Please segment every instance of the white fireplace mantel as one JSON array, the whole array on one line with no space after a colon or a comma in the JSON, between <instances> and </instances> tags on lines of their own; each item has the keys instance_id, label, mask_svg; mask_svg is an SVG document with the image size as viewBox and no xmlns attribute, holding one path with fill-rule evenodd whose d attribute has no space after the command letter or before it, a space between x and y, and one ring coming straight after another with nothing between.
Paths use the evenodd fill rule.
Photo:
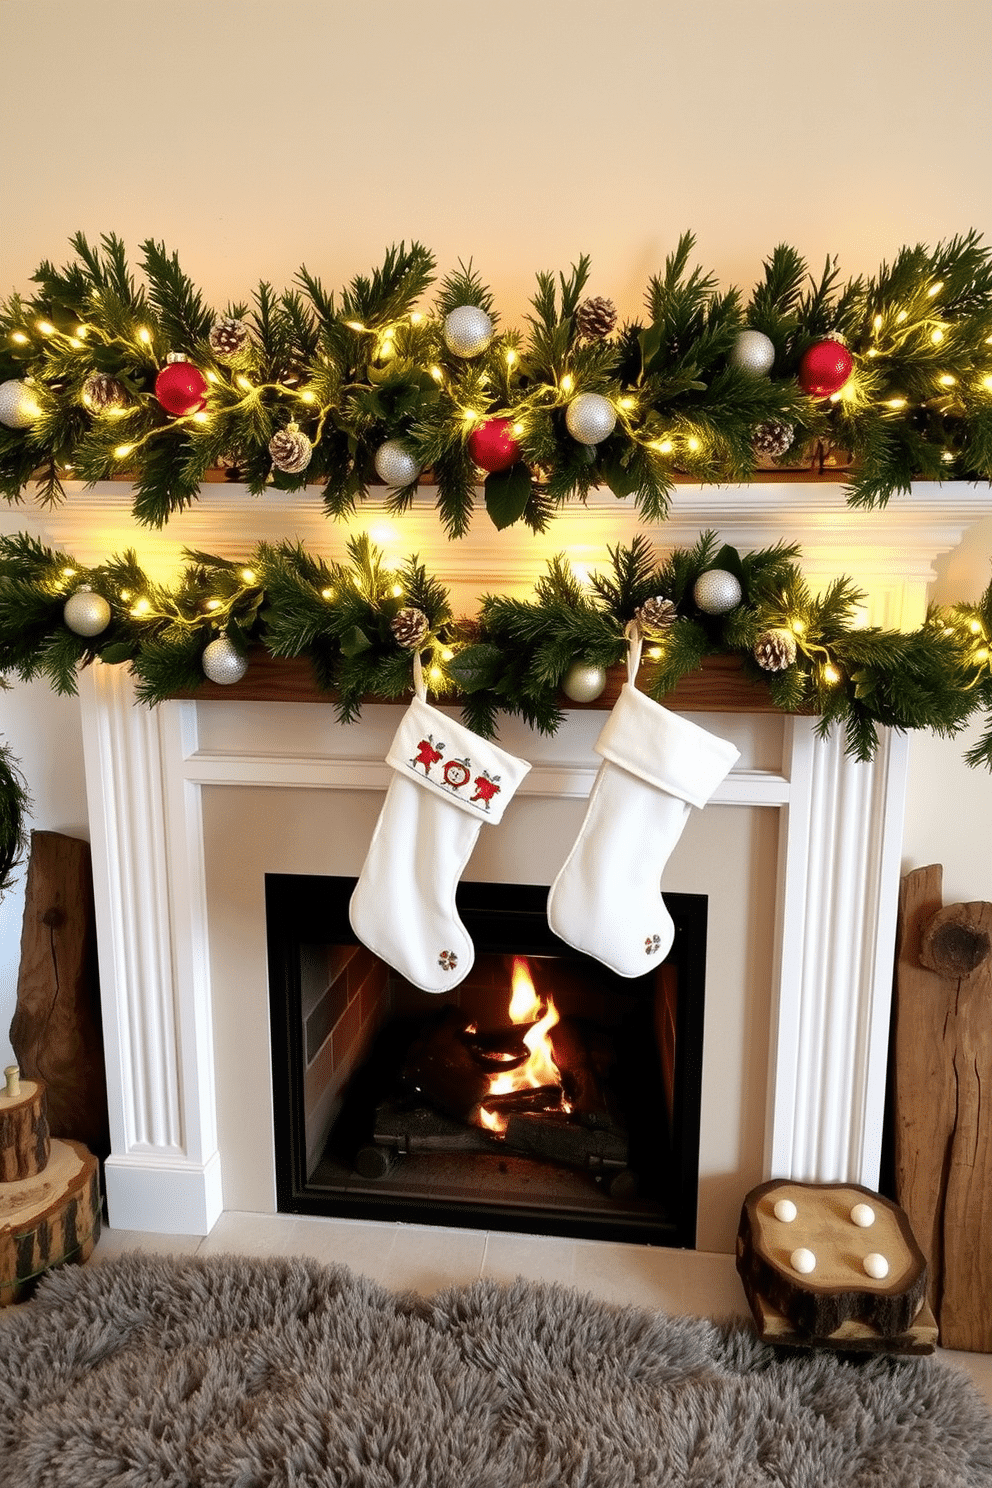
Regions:
<instances>
[{"instance_id":1,"label":"white fireplace mantel","mask_svg":"<svg viewBox=\"0 0 992 1488\"><path fill-rule=\"evenodd\" d=\"M113 1145L105 1172L111 1224L127 1229L206 1234L225 1205L225 1154L219 1142L202 794L204 786L275 786L292 790L384 790L386 766L357 745L353 757L298 751L290 738L278 751L252 752L249 726L244 747L218 752L200 747L200 711L211 703L172 702L150 710L135 704L128 670L96 664L79 677ZM716 809L753 804L780 813L764 1165L766 1176L878 1184L908 739L886 732L870 766L846 757L842 737L817 738L814 719L785 722L780 764L732 772L714 801ZM880 513L850 512L838 486L679 487L669 522L648 532L661 549L688 544L706 528L746 550L784 539L800 543L804 570L814 587L846 571L869 593L867 622L907 628L920 623L935 564L988 509L988 493L968 487L918 487ZM130 546L156 578L177 568L183 545L243 557L257 540L298 539L331 557L342 555L346 533L326 521L315 498L273 495L255 500L238 488L208 487L204 501L159 533L137 534L128 524L129 492L120 487L73 495L66 507L40 514L3 513L0 530L28 529L91 564ZM493 588L526 593L548 556L564 550L577 562L603 564L608 546L640 529L634 517L607 495L562 515L546 538L500 533L481 523L461 543L445 544L430 509L418 508L398 521L371 507L350 528L370 531L392 557L417 553L445 580L464 609ZM584 796L591 787L597 761L547 758L527 776L520 796Z\"/></svg>"}]
</instances>

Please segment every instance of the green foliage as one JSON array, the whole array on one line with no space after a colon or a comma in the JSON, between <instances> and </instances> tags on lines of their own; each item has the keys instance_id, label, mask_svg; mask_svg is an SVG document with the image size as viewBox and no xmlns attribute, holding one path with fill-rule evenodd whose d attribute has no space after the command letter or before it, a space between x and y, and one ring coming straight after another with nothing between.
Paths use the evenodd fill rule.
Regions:
<instances>
[{"instance_id":1,"label":"green foliage","mask_svg":"<svg viewBox=\"0 0 992 1488\"><path fill-rule=\"evenodd\" d=\"M9 890L15 879L15 872L28 846L29 835L26 824L32 803L20 768L9 747L0 739L0 899Z\"/></svg>"},{"instance_id":2,"label":"green foliage","mask_svg":"<svg viewBox=\"0 0 992 1488\"><path fill-rule=\"evenodd\" d=\"M776 245L748 299L691 261L695 240L687 231L647 284L644 318L598 340L578 335L575 315L592 282L590 259L582 254L567 272L540 271L523 329L501 329L480 356L459 358L444 344L443 316L460 305L480 306L500 325L493 294L470 261L440 279L430 308L418 308L434 284L435 256L419 242L391 246L378 266L333 292L304 265L286 292L262 281L245 304L227 304L224 315L245 321L251 336L234 361L212 351L209 335L216 316L172 252L152 238L141 244L140 276L131 271L122 240L107 233L94 245L77 232L68 265L40 264L30 297L12 294L0 308L0 380L30 378L39 415L27 429L0 428L0 496L15 502L30 485L41 503L64 500L65 480L128 479L134 485L134 516L158 528L197 499L205 475L223 463L255 494L318 487L329 518L347 517L370 495L377 448L389 438L403 438L436 489L436 508L447 536L460 537L472 519L481 477L466 447L473 428L490 417L510 417L520 428L521 466L486 482L486 510L498 529L519 522L543 532L558 508L604 486L652 522L664 520L676 480L747 481L756 477L755 433L768 420L793 426L786 464L814 467L828 449L850 460L849 502L866 508L883 504L917 480L992 480L992 257L975 232L902 250L872 276L844 280L830 255L817 278L789 244ZM852 377L836 399L812 399L797 383L803 355L817 339L845 337L855 362ZM190 415L170 417L155 398L155 378L170 351L185 354L209 379L207 407ZM608 398L618 414L614 432L595 447L577 442L567 431L570 400L589 391ZM295 420L314 450L304 472L275 471L267 448L274 433ZM734 366L734 344L744 326L766 333L776 352L771 375L761 378ZM95 408L85 389L95 373L119 383L118 407ZM417 481L385 495L389 510L402 513L416 497Z\"/></svg>"}]
</instances>

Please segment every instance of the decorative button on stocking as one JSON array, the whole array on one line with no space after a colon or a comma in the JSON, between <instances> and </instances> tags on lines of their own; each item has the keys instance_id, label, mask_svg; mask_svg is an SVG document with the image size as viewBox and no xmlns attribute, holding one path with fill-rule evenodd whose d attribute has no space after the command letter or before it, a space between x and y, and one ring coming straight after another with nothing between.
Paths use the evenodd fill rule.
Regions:
<instances>
[{"instance_id":1,"label":"decorative button on stocking","mask_svg":"<svg viewBox=\"0 0 992 1488\"><path fill-rule=\"evenodd\" d=\"M394 772L367 856L349 905L349 919L357 937L373 952L421 990L438 994L458 985L473 967L475 948L455 908L455 889L484 822L496 823L531 765L476 735L426 702L416 665L418 688L386 757Z\"/></svg>"}]
</instances>

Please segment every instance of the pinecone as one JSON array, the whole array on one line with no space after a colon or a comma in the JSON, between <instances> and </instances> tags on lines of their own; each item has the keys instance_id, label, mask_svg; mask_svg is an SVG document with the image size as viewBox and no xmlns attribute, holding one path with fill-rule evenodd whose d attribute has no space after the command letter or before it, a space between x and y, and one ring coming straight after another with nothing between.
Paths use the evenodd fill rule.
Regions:
<instances>
[{"instance_id":1,"label":"pinecone","mask_svg":"<svg viewBox=\"0 0 992 1488\"><path fill-rule=\"evenodd\" d=\"M601 297L593 297L581 301L575 311L575 326L579 337L588 341L603 339L611 334L617 323L617 311L613 300Z\"/></svg>"},{"instance_id":2,"label":"pinecone","mask_svg":"<svg viewBox=\"0 0 992 1488\"><path fill-rule=\"evenodd\" d=\"M674 624L678 617L676 605L670 600L661 596L655 596L648 599L636 609L634 617L638 623L643 633L650 635L661 635Z\"/></svg>"},{"instance_id":3,"label":"pinecone","mask_svg":"<svg viewBox=\"0 0 992 1488\"><path fill-rule=\"evenodd\" d=\"M391 631L398 644L406 649L413 650L421 644L429 632L429 620L422 610L413 606L400 609L391 621Z\"/></svg>"},{"instance_id":4,"label":"pinecone","mask_svg":"<svg viewBox=\"0 0 992 1488\"><path fill-rule=\"evenodd\" d=\"M754 432L752 442L754 450L757 454L773 457L780 457L788 451L793 443L794 429L792 424L776 420L768 420L758 425Z\"/></svg>"},{"instance_id":5,"label":"pinecone","mask_svg":"<svg viewBox=\"0 0 992 1488\"><path fill-rule=\"evenodd\" d=\"M99 414L118 409L125 409L128 405L127 393L122 383L111 375L103 373L92 373L85 379L82 389L83 402L94 413Z\"/></svg>"},{"instance_id":6,"label":"pinecone","mask_svg":"<svg viewBox=\"0 0 992 1488\"><path fill-rule=\"evenodd\" d=\"M250 329L244 321L229 317L221 317L214 322L209 332L208 339L211 349L220 360L234 363L242 357L250 345Z\"/></svg>"},{"instance_id":7,"label":"pinecone","mask_svg":"<svg viewBox=\"0 0 992 1488\"><path fill-rule=\"evenodd\" d=\"M269 441L268 448L274 467L285 473L294 474L302 472L309 465L312 455L312 444L295 422L291 422L285 429L275 433Z\"/></svg>"},{"instance_id":8,"label":"pinecone","mask_svg":"<svg viewBox=\"0 0 992 1488\"><path fill-rule=\"evenodd\" d=\"M783 671L795 663L797 651L795 638L789 630L778 628L764 631L756 641L753 650L754 657L762 669L771 672Z\"/></svg>"}]
</instances>

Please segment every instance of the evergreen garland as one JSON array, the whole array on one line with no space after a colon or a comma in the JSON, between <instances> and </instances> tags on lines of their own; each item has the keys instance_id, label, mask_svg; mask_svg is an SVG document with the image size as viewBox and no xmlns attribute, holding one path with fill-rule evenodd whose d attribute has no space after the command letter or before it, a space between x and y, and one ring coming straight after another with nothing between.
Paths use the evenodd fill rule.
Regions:
<instances>
[{"instance_id":1,"label":"evergreen garland","mask_svg":"<svg viewBox=\"0 0 992 1488\"><path fill-rule=\"evenodd\" d=\"M21 771L8 746L0 739L0 899L13 885L16 870L28 845L27 817L31 807L31 800Z\"/></svg>"},{"instance_id":2,"label":"evergreen garland","mask_svg":"<svg viewBox=\"0 0 992 1488\"><path fill-rule=\"evenodd\" d=\"M525 329L500 329L491 292L471 263L442 278L429 308L417 309L434 280L434 256L419 242L390 248L380 266L334 295L305 266L286 292L261 282L249 303L230 303L218 317L163 243L141 244L142 281L131 272L122 240L109 233L94 247L78 232L69 265L40 264L31 296L12 295L0 308L0 382L22 382L30 419L26 427L0 426L0 493L14 502L33 480L43 503L63 499L63 480L132 480L137 521L157 527L195 500L208 472L222 467L256 494L319 485L329 516L348 516L375 483L375 453L385 441L399 439L437 487L437 512L450 538L465 533L482 476L468 450L469 435L490 417L511 418L520 445L517 464L484 478L486 510L499 528L520 520L540 532L562 505L605 485L652 521L664 519L675 479L742 482L756 475L755 434L764 425L791 426L794 441L779 463L812 469L829 448L851 457L850 503L879 506L916 479L992 480L992 257L971 231L935 246L904 248L873 276L843 281L832 258L817 279L788 244L774 248L749 299L691 263L693 237L686 233L646 288L644 317L603 335L583 336L581 309L591 267L583 255L567 274L540 273ZM855 362L850 381L830 399L807 396L797 381L804 353L823 337L845 339ZM182 352L209 380L205 408L173 418L154 396L155 381L170 352ZM596 446L580 443L566 430L565 411L575 395L592 392L607 397L618 415L615 431ZM488 313L495 332L487 349L467 359L449 351L442 332L445 314L468 304ZM274 467L268 441L293 422L314 447L308 467L291 474ZM744 327L763 333L775 348L772 375L762 377L734 365L734 343ZM417 479L387 495L390 510L409 507ZM241 328L231 355L214 333L225 325ZM93 377L107 379L95 397Z\"/></svg>"},{"instance_id":3,"label":"evergreen garland","mask_svg":"<svg viewBox=\"0 0 992 1488\"><path fill-rule=\"evenodd\" d=\"M46 676L58 693L75 692L77 667L95 660L133 666L139 698L149 704L195 691L205 680L201 661L206 645L222 631L248 660L257 646L277 657L308 657L318 686L334 696L340 719L353 722L368 699L401 699L411 690L411 652L392 626L402 609L424 618L416 640L432 696L459 698L467 725L486 737L494 736L500 711L516 714L538 730L553 733L562 721L561 683L576 659L606 668L624 661L627 628L648 600L667 600L671 622L656 634L648 630L639 687L660 701L708 655L735 654L782 711L818 714L821 733L842 726L850 754L865 761L876 751L878 726L956 734L977 711L985 712L987 728L966 759L992 768L992 583L979 604L930 611L921 629L909 634L862 627L857 610L863 595L843 576L815 596L799 571L797 547L783 544L742 555L707 532L691 548L674 550L658 565L644 535L610 550L610 569L581 582L563 556L551 560L530 601L487 595L475 619L454 620L445 587L414 557L392 568L365 535L349 541L347 562L326 563L296 543L260 544L243 564L187 549L185 566L173 589L150 582L130 552L89 569L25 534L0 538L0 675ZM105 598L110 621L98 636L77 636L62 618L68 597L84 583ZM742 602L724 616L703 612L693 598L697 578L713 568L734 573L742 589ZM761 642L770 634L781 638L791 660L773 672L761 667Z\"/></svg>"}]
</instances>

